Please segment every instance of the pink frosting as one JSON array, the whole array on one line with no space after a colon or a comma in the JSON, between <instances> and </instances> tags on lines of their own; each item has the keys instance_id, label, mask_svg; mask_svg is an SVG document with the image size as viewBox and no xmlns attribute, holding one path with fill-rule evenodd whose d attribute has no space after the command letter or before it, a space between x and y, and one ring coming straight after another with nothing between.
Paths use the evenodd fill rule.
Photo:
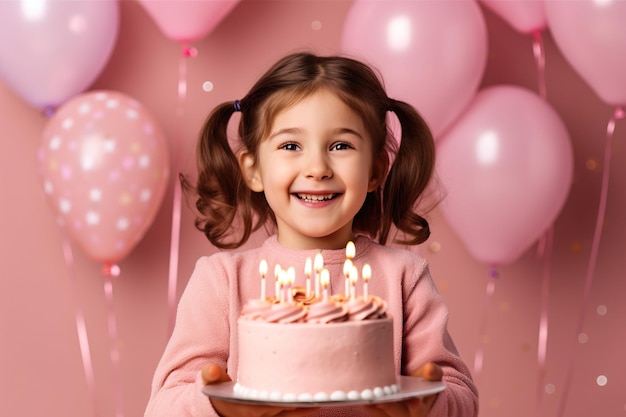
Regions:
<instances>
[{"instance_id":1,"label":"pink frosting","mask_svg":"<svg viewBox=\"0 0 626 417\"><path fill-rule=\"evenodd\" d=\"M273 304L270 309L264 312L259 318L268 322L277 323L292 323L303 322L306 316L306 310L302 305L282 303L283 304Z\"/></svg>"},{"instance_id":2,"label":"pink frosting","mask_svg":"<svg viewBox=\"0 0 626 417\"><path fill-rule=\"evenodd\" d=\"M256 299L252 299L247 302L242 309L241 316L251 320L255 320L260 318L266 311L270 310L272 303L266 300Z\"/></svg>"},{"instance_id":3,"label":"pink frosting","mask_svg":"<svg viewBox=\"0 0 626 417\"><path fill-rule=\"evenodd\" d=\"M361 297L348 302L347 306L349 313L349 320L353 321L368 320L382 318L386 316L387 307L386 302L379 298L371 295L366 301Z\"/></svg>"},{"instance_id":4,"label":"pink frosting","mask_svg":"<svg viewBox=\"0 0 626 417\"><path fill-rule=\"evenodd\" d=\"M307 316L307 322L314 323L325 323L346 321L348 318L348 310L345 305L344 305L330 301L326 302L320 302L312 304L309 308Z\"/></svg>"}]
</instances>

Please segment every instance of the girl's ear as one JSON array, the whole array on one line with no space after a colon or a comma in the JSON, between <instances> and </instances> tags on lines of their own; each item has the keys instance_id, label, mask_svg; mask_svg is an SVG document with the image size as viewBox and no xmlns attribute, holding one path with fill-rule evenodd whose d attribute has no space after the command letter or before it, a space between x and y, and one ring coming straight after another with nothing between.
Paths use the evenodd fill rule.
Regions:
<instances>
[{"instance_id":1,"label":"girl's ear","mask_svg":"<svg viewBox=\"0 0 626 417\"><path fill-rule=\"evenodd\" d=\"M258 192L262 192L264 189L262 179L253 155L248 152L242 152L239 156L239 165L247 185L253 191Z\"/></svg>"},{"instance_id":2,"label":"girl's ear","mask_svg":"<svg viewBox=\"0 0 626 417\"><path fill-rule=\"evenodd\" d=\"M385 179L389 166L389 161L386 152L381 152L380 155L376 156L373 162L372 170L368 186L368 192L372 192L381 186Z\"/></svg>"}]
</instances>

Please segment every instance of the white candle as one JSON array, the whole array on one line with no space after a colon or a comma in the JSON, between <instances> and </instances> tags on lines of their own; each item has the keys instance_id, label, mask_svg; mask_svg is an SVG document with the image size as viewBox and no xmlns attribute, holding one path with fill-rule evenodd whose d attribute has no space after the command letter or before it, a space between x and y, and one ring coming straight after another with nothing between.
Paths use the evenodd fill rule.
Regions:
<instances>
[{"instance_id":1,"label":"white candle","mask_svg":"<svg viewBox=\"0 0 626 417\"><path fill-rule=\"evenodd\" d=\"M311 287L310 278L312 271L312 260L311 258L307 258L305 265L306 286L306 296L309 297L311 292Z\"/></svg>"},{"instance_id":2,"label":"white candle","mask_svg":"<svg viewBox=\"0 0 626 417\"><path fill-rule=\"evenodd\" d=\"M281 304L286 302L285 301L285 287L287 283L288 279L287 278L287 273L286 271L281 269L280 273L279 274L279 279L280 297L279 299Z\"/></svg>"},{"instance_id":3,"label":"white candle","mask_svg":"<svg viewBox=\"0 0 626 417\"><path fill-rule=\"evenodd\" d=\"M368 282L371 277L371 268L369 264L365 264L362 269L363 287L363 297L366 302L369 298L368 291Z\"/></svg>"},{"instance_id":4,"label":"white candle","mask_svg":"<svg viewBox=\"0 0 626 417\"><path fill-rule=\"evenodd\" d=\"M356 296L356 283L358 279L358 271L356 267L357 266L353 266L350 271L350 282L351 286L350 291L350 298L353 302Z\"/></svg>"},{"instance_id":5,"label":"white candle","mask_svg":"<svg viewBox=\"0 0 626 417\"><path fill-rule=\"evenodd\" d=\"M259 267L259 272L261 276L261 300L265 300L266 298L266 281L265 277L267 273L268 267L267 261L263 258L260 262Z\"/></svg>"},{"instance_id":6,"label":"white candle","mask_svg":"<svg viewBox=\"0 0 626 417\"><path fill-rule=\"evenodd\" d=\"M282 269L280 265L276 264L274 271L275 279L275 295L277 300L280 300L280 276Z\"/></svg>"},{"instance_id":7,"label":"white candle","mask_svg":"<svg viewBox=\"0 0 626 417\"><path fill-rule=\"evenodd\" d=\"M346 259L344 263L343 271L345 279L345 287L344 294L347 299L350 295L350 275L353 265L352 261L350 259Z\"/></svg>"},{"instance_id":8,"label":"white candle","mask_svg":"<svg viewBox=\"0 0 626 417\"><path fill-rule=\"evenodd\" d=\"M296 275L294 267L289 267L286 274L286 281L287 302L292 304L293 300L293 294L292 289L295 282L295 275Z\"/></svg>"},{"instance_id":9,"label":"white candle","mask_svg":"<svg viewBox=\"0 0 626 417\"><path fill-rule=\"evenodd\" d=\"M321 275L320 279L323 290L323 300L324 302L328 302L329 295L328 292L328 287L330 282L330 278L328 269L324 269L321 271Z\"/></svg>"},{"instance_id":10,"label":"white candle","mask_svg":"<svg viewBox=\"0 0 626 417\"><path fill-rule=\"evenodd\" d=\"M324 264L323 257L320 252L315 256L314 260L315 280L315 298L318 298L320 294L320 277L321 269L322 271Z\"/></svg>"}]
</instances>

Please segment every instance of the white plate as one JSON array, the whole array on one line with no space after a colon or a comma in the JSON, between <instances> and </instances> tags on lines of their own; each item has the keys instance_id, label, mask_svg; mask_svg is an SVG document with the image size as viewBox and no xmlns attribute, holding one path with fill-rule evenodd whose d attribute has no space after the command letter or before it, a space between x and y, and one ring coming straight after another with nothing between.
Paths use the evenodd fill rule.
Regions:
<instances>
[{"instance_id":1,"label":"white plate","mask_svg":"<svg viewBox=\"0 0 626 417\"><path fill-rule=\"evenodd\" d=\"M237 395L233 391L234 381L205 386L202 392L208 396L235 403L273 405L277 406L316 407L344 406L353 405L368 405L387 402L393 402L418 397L422 397L438 393L445 389L445 384L440 381L426 381L420 378L405 376L399 376L398 381L400 389L397 393L384 396L369 400L324 401L286 401L254 400Z\"/></svg>"}]
</instances>

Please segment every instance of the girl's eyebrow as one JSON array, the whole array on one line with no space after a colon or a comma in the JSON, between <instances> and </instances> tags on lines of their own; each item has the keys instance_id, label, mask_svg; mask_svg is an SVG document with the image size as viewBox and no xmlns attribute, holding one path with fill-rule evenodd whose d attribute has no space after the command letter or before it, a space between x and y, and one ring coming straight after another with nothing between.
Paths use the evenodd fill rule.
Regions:
<instances>
[{"instance_id":1,"label":"girl's eyebrow","mask_svg":"<svg viewBox=\"0 0 626 417\"><path fill-rule=\"evenodd\" d=\"M271 133L268 137L268 141L278 136L285 134L295 134L302 133L303 130L299 128L284 128ZM339 127L339 128L332 129L330 133L334 135L337 134L350 134L355 136L359 138L359 139L363 139L363 136L357 131L353 129L345 127Z\"/></svg>"}]
</instances>

